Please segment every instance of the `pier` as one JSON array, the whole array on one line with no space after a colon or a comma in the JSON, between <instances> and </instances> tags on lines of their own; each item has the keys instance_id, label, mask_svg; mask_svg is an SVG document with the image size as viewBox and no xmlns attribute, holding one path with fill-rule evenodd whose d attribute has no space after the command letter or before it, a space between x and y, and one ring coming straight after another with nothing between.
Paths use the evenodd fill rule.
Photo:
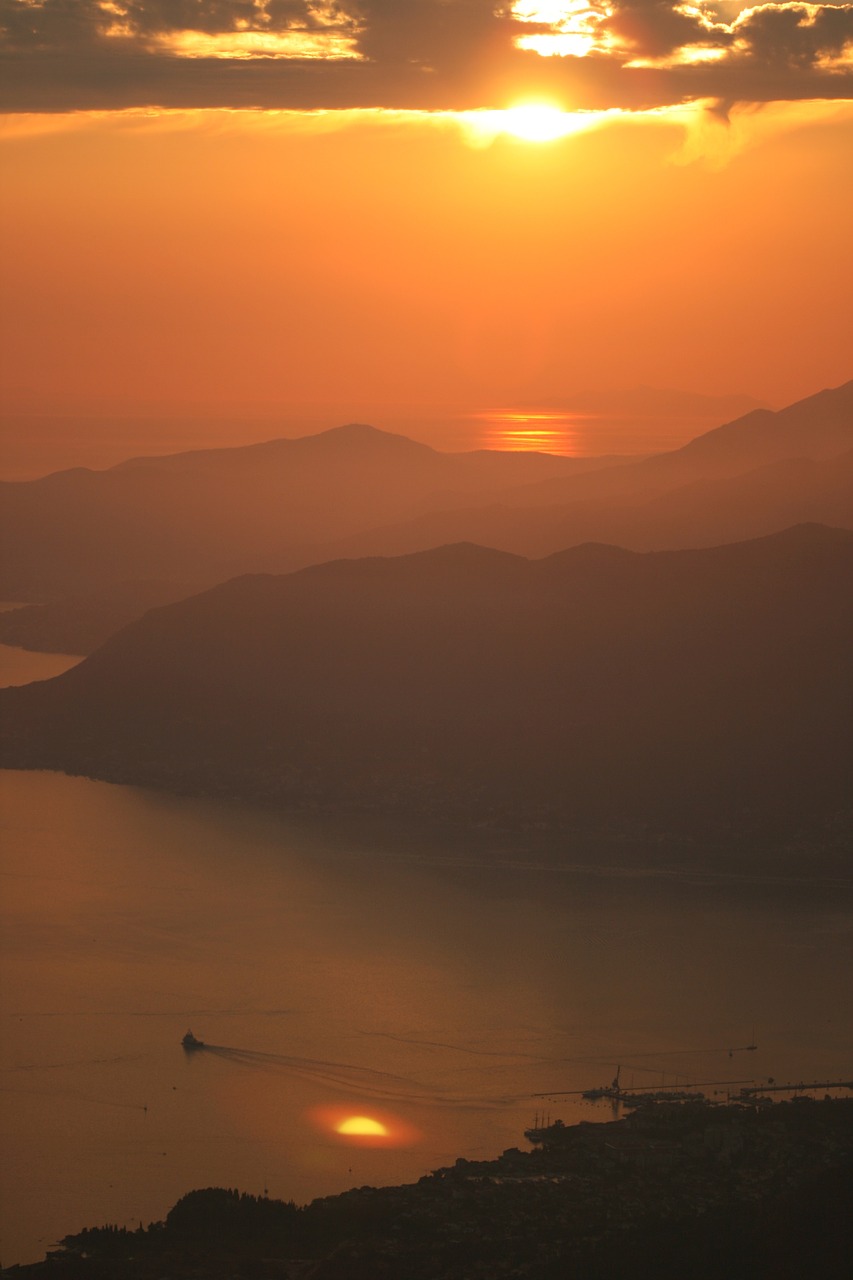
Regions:
<instances>
[{"instance_id":1,"label":"pier","mask_svg":"<svg viewBox=\"0 0 853 1280\"><path fill-rule=\"evenodd\" d=\"M788 1092L796 1093L809 1092L816 1090L839 1089L853 1090L853 1081L840 1081L804 1082L783 1084L769 1083L765 1085L754 1085L742 1088L740 1092L740 1096L749 1096Z\"/></svg>"},{"instance_id":2,"label":"pier","mask_svg":"<svg viewBox=\"0 0 853 1280\"><path fill-rule=\"evenodd\" d=\"M725 1088L731 1101L745 1100L773 1093L801 1094L821 1090L845 1089L853 1091L853 1080L809 1081L779 1084L770 1077L765 1085L757 1083L755 1079L723 1080L692 1082L677 1081L671 1084L662 1084L653 1089L636 1086L621 1087L617 1076L612 1084L579 1090L550 1091L531 1095L536 1098L554 1099L558 1097L578 1096L588 1101L607 1100L621 1102L630 1106L636 1106L646 1102L705 1100L705 1095L699 1091L707 1087ZM740 1086L736 1093L731 1093L733 1086Z\"/></svg>"}]
</instances>

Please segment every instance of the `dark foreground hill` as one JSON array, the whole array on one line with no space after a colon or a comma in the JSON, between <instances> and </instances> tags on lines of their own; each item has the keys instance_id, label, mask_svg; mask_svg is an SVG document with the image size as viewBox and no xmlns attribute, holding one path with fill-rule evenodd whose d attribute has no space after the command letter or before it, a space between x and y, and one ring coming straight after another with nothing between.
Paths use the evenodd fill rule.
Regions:
<instances>
[{"instance_id":1,"label":"dark foreground hill","mask_svg":"<svg viewBox=\"0 0 853 1280\"><path fill-rule=\"evenodd\" d=\"M190 1192L171 1209L164 1221L144 1229L94 1228L69 1237L45 1263L3 1272L11 1280L175 1280L198 1276L212 1280L486 1280L779 1280L847 1280L853 1237L853 1102L802 1099L758 1109L689 1103L651 1106L617 1123L551 1127L541 1133L542 1148L527 1153L511 1148L495 1160L459 1161L408 1186L358 1189L301 1206L216 1188Z\"/></svg>"},{"instance_id":2,"label":"dark foreground hill","mask_svg":"<svg viewBox=\"0 0 853 1280\"><path fill-rule=\"evenodd\" d=\"M77 667L54 680L1 692L3 765L51 769L190 792L245 797L297 807L370 810L626 836L807 838L831 843L843 834L851 791L851 662L853 647L853 532L803 525L766 539L705 550L640 554L600 545L581 546L537 562L464 544L397 559L331 563L282 577L245 577L145 615Z\"/></svg>"}]
</instances>

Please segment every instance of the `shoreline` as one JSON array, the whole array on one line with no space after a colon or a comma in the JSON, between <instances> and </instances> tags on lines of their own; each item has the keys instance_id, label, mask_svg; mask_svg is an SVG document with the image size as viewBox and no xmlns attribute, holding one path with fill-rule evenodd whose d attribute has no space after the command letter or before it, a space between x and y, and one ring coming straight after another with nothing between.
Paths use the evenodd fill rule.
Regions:
<instances>
[{"instance_id":1,"label":"shoreline","mask_svg":"<svg viewBox=\"0 0 853 1280\"><path fill-rule=\"evenodd\" d=\"M84 1229L66 1240L42 1262L3 1269L4 1280L150 1280L162 1276L276 1280L358 1280L367 1275L387 1280L463 1280L483 1276L545 1280L562 1273L586 1277L670 1276L661 1259L661 1241L692 1254L692 1275L743 1274L738 1270L703 1271L701 1263L710 1233L723 1253L741 1250L748 1239L754 1261L777 1247L780 1224L800 1205L793 1227L802 1248L819 1250L808 1273L816 1280L833 1275L819 1255L843 1246L844 1229L834 1208L835 1230L823 1220L821 1205L853 1203L853 1098L801 1098L753 1105L693 1100L649 1103L610 1123L553 1124L526 1134L535 1149L510 1148L491 1161L458 1160L404 1186L356 1188L300 1206L217 1187L189 1192L168 1212L165 1221L134 1230L114 1225Z\"/></svg>"}]
</instances>

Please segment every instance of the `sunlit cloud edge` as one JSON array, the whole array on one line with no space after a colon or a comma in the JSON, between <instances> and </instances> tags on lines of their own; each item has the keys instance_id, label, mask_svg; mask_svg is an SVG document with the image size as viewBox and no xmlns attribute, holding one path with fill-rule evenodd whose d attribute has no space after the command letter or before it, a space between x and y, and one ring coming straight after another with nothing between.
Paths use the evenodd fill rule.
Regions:
<instances>
[{"instance_id":1,"label":"sunlit cloud edge","mask_svg":"<svg viewBox=\"0 0 853 1280\"><path fill-rule=\"evenodd\" d=\"M402 128L439 129L456 134L462 142L478 150L502 140L519 145L534 142L563 144L585 134L613 127L654 126L694 130L697 124L707 127L739 121L762 121L765 132L853 117L853 101L847 98L782 100L766 103L742 103L723 108L717 100L708 98L644 108L609 107L604 109L563 111L553 104L520 101L501 110L477 109L455 111L374 107L309 109L244 107L136 107L47 113L39 112L0 112L0 142L87 131L132 134L146 132L192 132L214 136L246 131L269 134L319 135L355 129L398 130ZM516 128L520 113L542 107L552 112L555 125L553 136L532 139Z\"/></svg>"}]
</instances>

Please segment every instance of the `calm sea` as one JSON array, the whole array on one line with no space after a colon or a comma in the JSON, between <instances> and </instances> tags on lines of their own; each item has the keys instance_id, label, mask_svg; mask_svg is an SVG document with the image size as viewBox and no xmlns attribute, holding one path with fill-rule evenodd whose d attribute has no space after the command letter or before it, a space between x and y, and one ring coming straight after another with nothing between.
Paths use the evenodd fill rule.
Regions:
<instances>
[{"instance_id":1,"label":"calm sea","mask_svg":"<svg viewBox=\"0 0 853 1280\"><path fill-rule=\"evenodd\" d=\"M302 1201L360 1184L405 1182L458 1157L489 1157L518 1144L536 1116L610 1120L611 1108L566 1093L609 1081L620 1066L623 1085L703 1081L722 1096L740 1080L849 1078L853 1061L851 1002L853 899L849 886L668 878L645 872L557 870L523 847L480 838L475 849L434 836L325 827L213 800L187 799L45 773L0 773L3 901L0 1092L2 1263L35 1260L65 1233L105 1221L134 1225L160 1218L180 1195L196 1186L221 1185ZM373 1138L346 1137L335 1130L353 1116L380 1132ZM29 678L56 672L57 659L26 654ZM189 1028L209 1047L186 1054L179 1042ZM565 849L567 863L585 862L582 850ZM16 656L0 653L8 674Z\"/></svg>"}]
</instances>

